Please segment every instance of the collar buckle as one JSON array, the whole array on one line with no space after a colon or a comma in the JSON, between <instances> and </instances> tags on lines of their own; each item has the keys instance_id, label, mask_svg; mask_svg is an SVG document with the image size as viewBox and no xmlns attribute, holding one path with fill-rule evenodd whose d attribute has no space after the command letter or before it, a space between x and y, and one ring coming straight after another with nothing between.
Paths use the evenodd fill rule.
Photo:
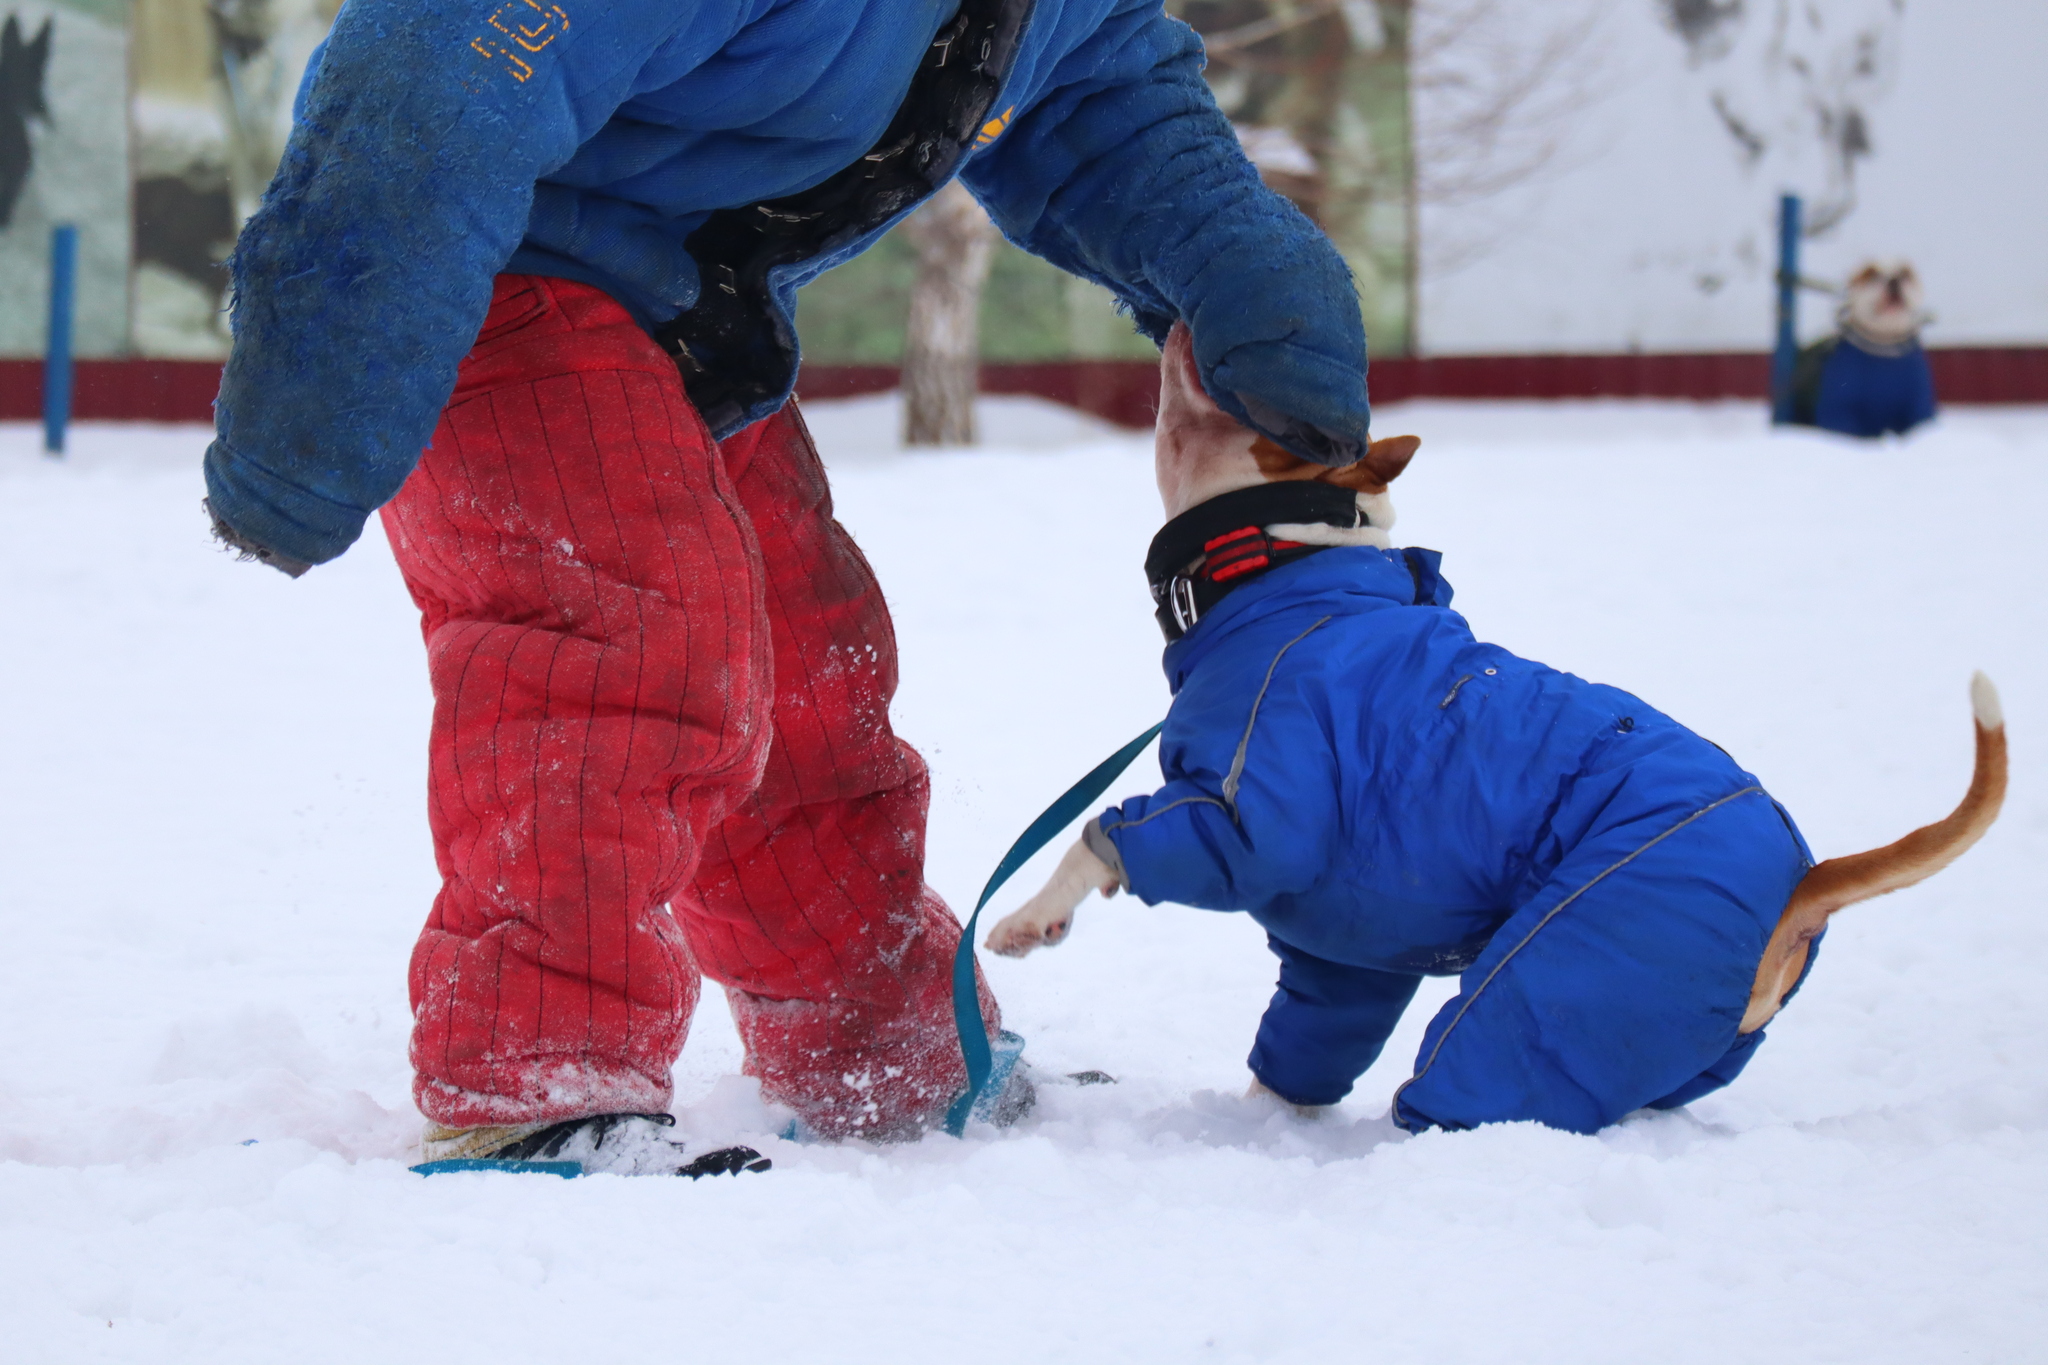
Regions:
<instances>
[{"instance_id":1,"label":"collar buckle","mask_svg":"<svg viewBox=\"0 0 2048 1365\"><path fill-rule=\"evenodd\" d=\"M1192 630L1202 617L1195 593L1195 584L1193 578L1186 574L1176 574L1169 580L1166 605L1176 630L1176 638Z\"/></svg>"}]
</instances>

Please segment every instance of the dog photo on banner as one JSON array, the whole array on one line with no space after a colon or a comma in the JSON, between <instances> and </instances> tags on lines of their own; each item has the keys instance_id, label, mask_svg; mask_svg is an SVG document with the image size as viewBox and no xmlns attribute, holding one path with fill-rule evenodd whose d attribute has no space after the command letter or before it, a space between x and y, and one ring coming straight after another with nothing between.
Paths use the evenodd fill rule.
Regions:
<instances>
[{"instance_id":1,"label":"dog photo on banner","mask_svg":"<svg viewBox=\"0 0 2048 1365\"><path fill-rule=\"evenodd\" d=\"M309 57L330 27L339 0L136 0L132 10L136 44L131 107L134 132L134 346L142 355L198 359L224 359L229 344L224 261L276 168L291 126L292 103Z\"/></svg>"},{"instance_id":2,"label":"dog photo on banner","mask_svg":"<svg viewBox=\"0 0 2048 1365\"><path fill-rule=\"evenodd\" d=\"M127 261L129 237L126 191L127 128L118 82L109 84L106 73L126 70L127 40L122 0L10 0L0 6L0 356L40 356L44 343L53 228L67 222L80 227L80 282L76 318L76 347L81 354L113 354L125 347L128 326Z\"/></svg>"}]
</instances>

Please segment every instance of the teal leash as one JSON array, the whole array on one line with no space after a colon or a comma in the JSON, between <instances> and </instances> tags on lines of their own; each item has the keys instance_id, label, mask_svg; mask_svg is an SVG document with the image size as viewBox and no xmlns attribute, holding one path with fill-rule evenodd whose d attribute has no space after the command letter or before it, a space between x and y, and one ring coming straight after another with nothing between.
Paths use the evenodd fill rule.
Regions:
<instances>
[{"instance_id":1,"label":"teal leash","mask_svg":"<svg viewBox=\"0 0 2048 1365\"><path fill-rule=\"evenodd\" d=\"M954 1017L967 1074L967 1091L949 1109L944 1126L950 1135L961 1136L968 1120L989 1085L995 1061L979 1006L974 945L980 911L1012 875L1077 817L1090 811L1110 786L1163 729L1163 722L1156 724L1097 766L1041 813L1009 849L986 884L963 931L955 955L952 986Z\"/></svg>"}]
</instances>

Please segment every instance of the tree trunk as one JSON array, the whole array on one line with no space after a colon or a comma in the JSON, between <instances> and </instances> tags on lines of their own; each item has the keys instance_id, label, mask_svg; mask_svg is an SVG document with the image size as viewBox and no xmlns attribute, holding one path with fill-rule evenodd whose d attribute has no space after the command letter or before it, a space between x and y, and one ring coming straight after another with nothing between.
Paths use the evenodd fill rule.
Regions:
<instances>
[{"instance_id":1,"label":"tree trunk","mask_svg":"<svg viewBox=\"0 0 2048 1365\"><path fill-rule=\"evenodd\" d=\"M904 441L911 446L975 444L974 401L978 385L978 315L982 288L988 273L995 234L992 222L964 187L952 181L905 221L904 229L918 253L919 265L910 300L902 369L905 416Z\"/></svg>"}]
</instances>

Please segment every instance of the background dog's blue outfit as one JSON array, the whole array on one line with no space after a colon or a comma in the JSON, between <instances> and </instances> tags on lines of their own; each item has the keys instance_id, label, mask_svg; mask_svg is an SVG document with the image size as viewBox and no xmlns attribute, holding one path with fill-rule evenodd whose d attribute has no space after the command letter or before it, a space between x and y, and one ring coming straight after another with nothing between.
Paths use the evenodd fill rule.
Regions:
<instances>
[{"instance_id":1,"label":"background dog's blue outfit","mask_svg":"<svg viewBox=\"0 0 2048 1365\"><path fill-rule=\"evenodd\" d=\"M753 0L684 4L652 0L349 0L309 73L284 163L234 255L236 343L224 379L205 476L214 513L245 540L311 564L338 556L414 468L504 270L569 277L606 289L653 331L694 307L707 287L688 241L713 215L809 190L869 155L961 0ZM1206 383L1221 405L1307 456L1341 464L1356 457L1367 432L1363 328L1346 266L1319 230L1260 182L1203 82L1200 40L1150 0L998 0L1026 12L986 130L961 174L1011 240L1114 291L1156 341L1176 318L1189 321ZM770 271L776 330L789 332L797 286L878 239L887 222ZM778 409L790 388L779 370L718 437Z\"/></svg>"},{"instance_id":2,"label":"background dog's blue outfit","mask_svg":"<svg viewBox=\"0 0 2048 1365\"><path fill-rule=\"evenodd\" d=\"M1476 641L1451 601L1433 551L1331 548L1235 590L1164 656L1175 697L1161 741L1165 787L1107 810L1098 820L1141 899L1252 913L1280 958L1279 984L1250 1057L1253 1072L1278 1095L1305 1105L1337 1102L1377 1056L1424 975L1462 974L1462 991L1433 1020L1395 1115L1408 1128L1526 1119L1588 1133L1643 1105L1679 1105L1732 1080L1763 1035L1736 1036L1763 947L1810 860L1792 822L1725 753L1628 693L1583 681Z\"/></svg>"},{"instance_id":3,"label":"background dog's blue outfit","mask_svg":"<svg viewBox=\"0 0 2048 1365\"><path fill-rule=\"evenodd\" d=\"M1867 438L1904 433L1935 417L1936 401L1931 368L1926 352L1916 340L1893 354L1879 354L1858 344L1854 336L1845 333L1827 356L1814 399L1813 424L1819 428Z\"/></svg>"}]
</instances>

